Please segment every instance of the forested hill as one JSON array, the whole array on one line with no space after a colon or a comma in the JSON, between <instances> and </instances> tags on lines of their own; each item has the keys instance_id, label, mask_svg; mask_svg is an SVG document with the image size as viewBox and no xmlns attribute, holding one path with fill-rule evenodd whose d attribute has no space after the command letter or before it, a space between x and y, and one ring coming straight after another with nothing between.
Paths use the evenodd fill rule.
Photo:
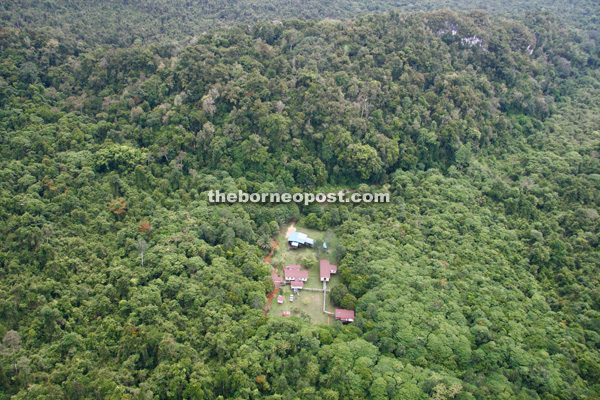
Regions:
<instances>
[{"instance_id":1,"label":"forested hill","mask_svg":"<svg viewBox=\"0 0 600 400\"><path fill-rule=\"evenodd\" d=\"M0 398L90 399L296 399L591 399L600 397L600 308L598 235L600 202L600 86L598 37L566 28L549 15L541 13L519 21L475 13L446 12L370 15L343 22L287 20L212 30L181 45L165 42L88 50L79 41L50 29L6 28L0 34ZM315 325L308 315L281 317L264 314L265 294L272 290L271 267L262 262L272 239L290 220L336 233L330 256L338 265L340 283L331 289L332 302L357 312L353 324ZM207 202L206 190L261 192L341 189L392 193L391 205L212 205Z\"/></svg>"},{"instance_id":2,"label":"forested hill","mask_svg":"<svg viewBox=\"0 0 600 400\"><path fill-rule=\"evenodd\" d=\"M40 28L52 30L55 35L63 35L76 40L83 40L89 47L100 44L131 45L137 39L145 42L178 39L198 35L211 28L293 18L319 18L348 19L368 12L401 11L432 11L446 8L456 11L484 10L493 14L502 14L522 17L527 13L551 12L562 19L566 24L578 29L591 30L600 30L600 3L595 0L562 1L558 0L531 1L525 0L420 0L416 1L398 0L294 0L284 1L262 0L232 0L222 1L200 0L12 0L0 2L0 26Z\"/></svg>"}]
</instances>

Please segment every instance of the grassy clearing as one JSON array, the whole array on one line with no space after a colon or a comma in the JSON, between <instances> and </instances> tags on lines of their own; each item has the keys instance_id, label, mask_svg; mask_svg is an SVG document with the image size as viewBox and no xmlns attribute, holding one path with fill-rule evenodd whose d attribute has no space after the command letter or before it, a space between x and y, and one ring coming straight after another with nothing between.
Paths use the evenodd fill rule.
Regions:
<instances>
[{"instance_id":1,"label":"grassy clearing","mask_svg":"<svg viewBox=\"0 0 600 400\"><path fill-rule=\"evenodd\" d=\"M302 258L307 254L315 253L315 249L308 247L288 250L287 241L282 233L277 239L280 245L275 251L271 260L272 265L279 269L279 275L283 277L283 267L287 265L297 264L302 266ZM319 279L319 266L309 269L309 280L305 283L306 287L322 289L322 284ZM331 231L324 232L302 228L298 228L300 232L307 233L312 239L323 239L324 235L330 238L335 238ZM330 257L329 253L323 252L317 259L329 259L333 262ZM338 283L340 278L332 274L330 285Z\"/></svg>"},{"instance_id":2,"label":"grassy clearing","mask_svg":"<svg viewBox=\"0 0 600 400\"><path fill-rule=\"evenodd\" d=\"M286 286L279 291L284 297L284 303L280 305L276 303L276 298L273 303L269 312L269 316L281 316L283 311L291 311L292 315L299 316L304 312L310 316L312 323L317 323L328 324L328 316L329 318L329 324L333 323L333 317L329 316L322 311L323 297L323 292L303 291L301 289L299 295L294 295L294 302L290 302L289 298L292 291L289 286ZM330 304L328 295L327 304L328 311L333 311L334 307Z\"/></svg>"},{"instance_id":3,"label":"grassy clearing","mask_svg":"<svg viewBox=\"0 0 600 400\"><path fill-rule=\"evenodd\" d=\"M269 312L270 316L281 316L283 311L291 311L293 315L300 316L303 312L309 315L313 323L328 324L328 315L323 312L323 292L317 292L301 290L299 296L295 298L294 302L290 304L289 295L293 292L288 284L281 289L279 294L283 294L285 299L283 305L277 304L275 299ZM285 227L277 238L280 245L273 254L271 261L272 265L278 268L279 275L283 277L283 267L287 265L296 264L302 265L301 261L304 256L316 252L313 248L288 249L287 241L285 237L286 228ZM297 230L316 240L327 241L335 240L335 236L331 230L327 231L319 231L297 226ZM311 288L322 289L322 283L319 278L319 267L309 269L309 278L304 287ZM339 281L339 277L332 274L331 280L328 284L328 290ZM327 310L332 312L335 308L330 302L328 293L327 304ZM317 258L322 259L326 259L331 256L327 253L323 253ZM333 323L333 318L329 318L329 323Z\"/></svg>"}]
</instances>

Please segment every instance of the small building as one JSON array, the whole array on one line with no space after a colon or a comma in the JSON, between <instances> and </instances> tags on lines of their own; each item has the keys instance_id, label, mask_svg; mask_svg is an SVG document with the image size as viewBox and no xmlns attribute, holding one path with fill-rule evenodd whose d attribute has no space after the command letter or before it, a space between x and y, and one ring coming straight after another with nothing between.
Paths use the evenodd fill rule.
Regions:
<instances>
[{"instance_id":1,"label":"small building","mask_svg":"<svg viewBox=\"0 0 600 400\"><path fill-rule=\"evenodd\" d=\"M291 288L295 290L302 289L304 287L304 283L300 281L295 281L291 282Z\"/></svg>"},{"instance_id":2,"label":"small building","mask_svg":"<svg viewBox=\"0 0 600 400\"><path fill-rule=\"evenodd\" d=\"M331 274L333 274L337 273L337 266L332 264L331 264L329 260L320 260L320 281L323 282L329 282Z\"/></svg>"},{"instance_id":3,"label":"small building","mask_svg":"<svg viewBox=\"0 0 600 400\"><path fill-rule=\"evenodd\" d=\"M280 295L277 298L277 303L279 304L283 304L284 302L284 296Z\"/></svg>"},{"instance_id":4,"label":"small building","mask_svg":"<svg viewBox=\"0 0 600 400\"><path fill-rule=\"evenodd\" d=\"M296 231L291 233L288 238L288 243L292 248L307 247L313 247L314 243L314 239L308 237L306 234L299 232Z\"/></svg>"},{"instance_id":5,"label":"small building","mask_svg":"<svg viewBox=\"0 0 600 400\"><path fill-rule=\"evenodd\" d=\"M335 312L335 318L343 322L353 322L354 320L354 310L336 309Z\"/></svg>"},{"instance_id":6,"label":"small building","mask_svg":"<svg viewBox=\"0 0 600 400\"><path fill-rule=\"evenodd\" d=\"M291 314L291 312L289 311L283 311L282 314L282 316L290 316Z\"/></svg>"}]
</instances>

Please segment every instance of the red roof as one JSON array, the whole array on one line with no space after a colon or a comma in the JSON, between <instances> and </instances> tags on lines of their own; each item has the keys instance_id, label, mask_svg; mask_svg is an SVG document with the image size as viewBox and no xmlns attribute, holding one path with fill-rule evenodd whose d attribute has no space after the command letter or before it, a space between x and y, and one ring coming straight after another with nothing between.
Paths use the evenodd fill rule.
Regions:
<instances>
[{"instance_id":1,"label":"red roof","mask_svg":"<svg viewBox=\"0 0 600 400\"><path fill-rule=\"evenodd\" d=\"M290 316L291 314L291 312L289 311L283 311L282 314L284 316Z\"/></svg>"},{"instance_id":2,"label":"red roof","mask_svg":"<svg viewBox=\"0 0 600 400\"><path fill-rule=\"evenodd\" d=\"M329 260L320 260L320 268L321 270L328 269L330 273L337 273L337 265L335 265L331 264Z\"/></svg>"},{"instance_id":3,"label":"red roof","mask_svg":"<svg viewBox=\"0 0 600 400\"><path fill-rule=\"evenodd\" d=\"M284 301L284 296L280 295L279 295L277 299L278 304L279 303L283 303Z\"/></svg>"},{"instance_id":4,"label":"red roof","mask_svg":"<svg viewBox=\"0 0 600 400\"><path fill-rule=\"evenodd\" d=\"M301 266L299 265L286 265L288 266L284 267L284 271L285 269L292 270L300 270L301 268Z\"/></svg>"},{"instance_id":5,"label":"red roof","mask_svg":"<svg viewBox=\"0 0 600 400\"><path fill-rule=\"evenodd\" d=\"M321 260L320 265L320 279L327 278L328 281L330 278L330 274L331 272L329 266L322 262L327 260Z\"/></svg>"},{"instance_id":6,"label":"red roof","mask_svg":"<svg viewBox=\"0 0 600 400\"><path fill-rule=\"evenodd\" d=\"M344 321L348 322L352 322L354 319L354 314L355 314L353 310L337 309L335 311L335 318Z\"/></svg>"},{"instance_id":7,"label":"red roof","mask_svg":"<svg viewBox=\"0 0 600 400\"><path fill-rule=\"evenodd\" d=\"M302 289L304 285L304 283L300 281L295 281L291 283L291 288L297 288Z\"/></svg>"},{"instance_id":8,"label":"red roof","mask_svg":"<svg viewBox=\"0 0 600 400\"><path fill-rule=\"evenodd\" d=\"M284 268L284 275L286 280L307 280L308 278L308 271L304 270L296 270Z\"/></svg>"}]
</instances>

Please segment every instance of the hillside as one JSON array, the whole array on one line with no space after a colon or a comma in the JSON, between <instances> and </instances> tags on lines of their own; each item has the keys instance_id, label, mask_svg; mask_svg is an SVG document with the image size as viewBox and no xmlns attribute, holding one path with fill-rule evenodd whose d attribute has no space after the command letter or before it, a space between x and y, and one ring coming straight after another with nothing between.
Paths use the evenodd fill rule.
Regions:
<instances>
[{"instance_id":1,"label":"hillside","mask_svg":"<svg viewBox=\"0 0 600 400\"><path fill-rule=\"evenodd\" d=\"M190 36L197 36L210 29L235 25L294 18L307 19L350 19L366 13L393 11L409 12L448 9L459 11L483 10L495 15L507 15L519 19L529 13L535 15L546 12L556 15L565 23L574 28L593 31L600 29L600 4L594 0L561 1L557 0L529 1L525 0L421 0L417 1L383 0L293 0L284 1L260 0L236 0L218 1L196 0L13 0L0 3L0 26L24 28L39 28L52 31L54 35L65 36L73 40L82 40L87 46L108 45L131 45L137 40L145 43L185 39Z\"/></svg>"},{"instance_id":2,"label":"hillside","mask_svg":"<svg viewBox=\"0 0 600 400\"><path fill-rule=\"evenodd\" d=\"M286 20L215 29L181 41L88 47L67 34L33 27L4 28L0 35L0 398L317 399L591 399L600 396L600 308L598 235L600 200L600 46L594 33L571 29L550 14L539 13L518 20L481 13L432 12L371 14L344 21ZM264 313L266 294L272 290L271 267L263 262L273 239L294 219L301 226L336 232L330 258L339 264L339 282L332 288L331 301L357 313L354 323L317 324L308 316L286 318ZM343 204L209 205L207 190L259 192L329 191L390 192L393 201L386 205Z\"/></svg>"}]
</instances>

